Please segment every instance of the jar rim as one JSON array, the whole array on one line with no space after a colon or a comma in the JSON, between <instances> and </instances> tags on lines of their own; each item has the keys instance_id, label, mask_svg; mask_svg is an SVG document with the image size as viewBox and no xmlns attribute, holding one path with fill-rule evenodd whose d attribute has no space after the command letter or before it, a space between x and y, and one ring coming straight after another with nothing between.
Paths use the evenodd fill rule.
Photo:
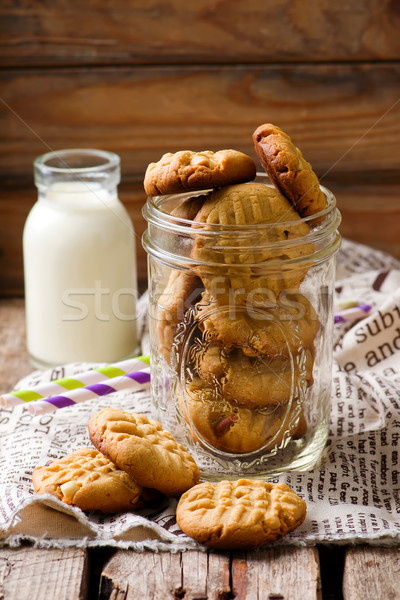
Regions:
<instances>
[{"instance_id":1,"label":"jar rim","mask_svg":"<svg viewBox=\"0 0 400 600\"><path fill-rule=\"evenodd\" d=\"M178 197L183 200L213 191L206 190L161 196L149 197L142 211L144 217L148 223L148 229L143 233L142 243L146 251L166 263L186 263L188 267L199 264L199 259L191 256L187 249L195 239L204 240L218 252L223 249L232 253L243 252L249 248L259 252L271 247L271 250L295 248L299 246L308 247L308 251L296 258L282 257L276 260L276 265L301 263L311 259L315 262L322 260L339 248L341 239L338 230L342 216L337 208L334 194L324 186L319 185L327 201L327 206L320 212L296 220L244 225L209 224L176 217L160 208L161 199L166 200ZM278 226L290 230L304 223L308 224L307 231L304 235L289 237L283 240L269 239L265 232ZM264 184L273 187L266 174L260 174ZM182 240L180 244L175 244L173 240L178 237ZM261 262L255 261L253 267L259 267ZM268 264L273 267L275 262L269 259ZM208 266L214 266L212 262L206 261ZM223 243L218 239L223 234ZM246 268L253 265L245 262Z\"/></svg>"},{"instance_id":2,"label":"jar rim","mask_svg":"<svg viewBox=\"0 0 400 600\"><path fill-rule=\"evenodd\" d=\"M160 226L165 229L172 229L177 233L187 233L187 227L193 224L192 220L187 219L173 215L161 209L157 201L162 198L166 201L175 198L181 198L182 201L211 193L214 189L210 188L208 189L184 192L177 194L172 194L161 196L148 196L146 204L143 210L143 215L146 220ZM200 233L203 231L209 235L218 234L223 230L225 235L233 234L237 235L238 232L255 232L261 229L276 227L276 223L259 223L247 225L229 224L213 224L196 222L196 231ZM302 217L298 220L279 221L279 225L283 227L297 225L304 223L309 224L309 223L323 220L328 214L334 212L336 208L336 199L333 193L326 187L319 185L320 189L323 193L327 201L327 205L323 210L308 216ZM269 187L275 189L273 185L266 174L257 172L255 180L246 183L250 184L260 178L264 180L263 183Z\"/></svg>"},{"instance_id":3,"label":"jar rim","mask_svg":"<svg viewBox=\"0 0 400 600\"><path fill-rule=\"evenodd\" d=\"M34 161L34 167L40 171L42 175L51 174L69 174L74 173L81 174L98 172L107 169L118 168L120 164L120 157L115 153L108 151L86 148L72 148L47 152L37 157ZM75 156L83 159L96 158L102 160L96 164L85 166L75 166L68 164L68 160ZM61 166L48 164L51 159L65 164Z\"/></svg>"},{"instance_id":4,"label":"jar rim","mask_svg":"<svg viewBox=\"0 0 400 600\"><path fill-rule=\"evenodd\" d=\"M100 185L111 190L116 188L120 181L120 156L112 152L101 150L85 148L73 148L49 152L37 157L34 162L34 181L37 188L44 193L52 186L59 183L64 183L74 181L79 181L86 184Z\"/></svg>"}]
</instances>

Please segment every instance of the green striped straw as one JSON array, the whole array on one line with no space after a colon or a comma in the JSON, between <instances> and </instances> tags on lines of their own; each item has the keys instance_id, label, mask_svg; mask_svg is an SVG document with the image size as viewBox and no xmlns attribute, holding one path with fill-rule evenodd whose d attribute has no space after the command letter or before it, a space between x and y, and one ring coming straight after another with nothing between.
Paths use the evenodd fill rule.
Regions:
<instances>
[{"instance_id":1,"label":"green striped straw","mask_svg":"<svg viewBox=\"0 0 400 600\"><path fill-rule=\"evenodd\" d=\"M148 368L150 363L150 357L147 355L125 360L81 373L75 377L62 378L49 382L39 384L28 389L10 392L0 396L0 403L3 408L7 408L19 404L40 400L59 395L66 391L70 391L99 383Z\"/></svg>"}]
</instances>

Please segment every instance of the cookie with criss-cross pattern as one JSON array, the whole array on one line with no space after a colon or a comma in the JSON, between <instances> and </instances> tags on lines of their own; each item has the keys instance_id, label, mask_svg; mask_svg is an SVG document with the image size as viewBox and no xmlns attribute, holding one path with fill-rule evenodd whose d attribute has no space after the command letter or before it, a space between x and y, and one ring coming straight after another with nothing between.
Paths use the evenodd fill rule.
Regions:
<instances>
[{"instance_id":1,"label":"cookie with criss-cross pattern","mask_svg":"<svg viewBox=\"0 0 400 600\"><path fill-rule=\"evenodd\" d=\"M263 303L278 296L282 290L297 291L305 276L310 265L297 259L311 255L315 249L308 239L309 227L301 219L289 201L273 187L262 183L248 183L224 187L211 193L205 201L195 218L192 226L196 233L196 227L207 232L207 228L218 230L219 226L223 227L218 235L202 235L195 237L191 256L198 264L195 268L207 289L213 296L218 304L242 304L248 301ZM281 264L278 270L273 263Z\"/></svg>"},{"instance_id":2,"label":"cookie with criss-cross pattern","mask_svg":"<svg viewBox=\"0 0 400 600\"><path fill-rule=\"evenodd\" d=\"M177 522L182 531L199 542L214 548L230 550L255 548L271 542L295 529L304 521L306 514L306 503L293 490L283 483L277 484L242 479L235 481L221 481L216 484L207 482L198 484L182 496L178 504L176 514Z\"/></svg>"},{"instance_id":3,"label":"cookie with criss-cross pattern","mask_svg":"<svg viewBox=\"0 0 400 600\"><path fill-rule=\"evenodd\" d=\"M35 491L39 494L50 494L67 504L76 506L85 511L99 511L105 513L112 513L130 510L139 507L142 488L125 471L120 469L97 450L93 448L82 448L60 459L54 460L48 465L35 467L32 478Z\"/></svg>"},{"instance_id":4,"label":"cookie with criss-cross pattern","mask_svg":"<svg viewBox=\"0 0 400 600\"><path fill-rule=\"evenodd\" d=\"M141 486L158 490L168 496L178 496L198 482L200 477L199 470L194 460L181 444L177 443L169 432L163 429L161 424L157 421L149 420L146 416L116 409L107 408L94 415L90 420L88 426L90 438L96 448L132 477Z\"/></svg>"},{"instance_id":5,"label":"cookie with criss-cross pattern","mask_svg":"<svg viewBox=\"0 0 400 600\"><path fill-rule=\"evenodd\" d=\"M256 174L256 167L252 158L241 152L230 149L215 152L211 151L194 152L188 150L164 154L159 161L148 165L144 179L144 187L147 194L153 196L179 193L191 190L204 190L252 180Z\"/></svg>"},{"instance_id":6,"label":"cookie with criss-cross pattern","mask_svg":"<svg viewBox=\"0 0 400 600\"><path fill-rule=\"evenodd\" d=\"M311 164L306 161L300 149L296 147L289 136L277 126L268 123L259 126L253 134L253 140L256 152L264 169L275 186L293 205L302 217L313 215L324 209L326 205L325 197L319 186L319 180L312 168Z\"/></svg>"}]
</instances>

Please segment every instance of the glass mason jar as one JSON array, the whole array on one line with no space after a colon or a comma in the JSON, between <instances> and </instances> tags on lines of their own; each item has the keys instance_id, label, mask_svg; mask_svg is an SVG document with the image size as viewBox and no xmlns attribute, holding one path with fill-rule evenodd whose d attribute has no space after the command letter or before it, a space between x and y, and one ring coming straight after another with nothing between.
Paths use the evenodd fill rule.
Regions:
<instances>
[{"instance_id":1,"label":"glass mason jar","mask_svg":"<svg viewBox=\"0 0 400 600\"><path fill-rule=\"evenodd\" d=\"M342 242L337 229L341 219L333 194L321 186L326 199L326 209L313 216L295 220L243 225L193 221L208 192L194 192L148 198L143 212L149 226L142 239L148 255L152 391L154 415L191 453L198 464L204 479L213 480L242 477L265 477L291 470L308 470L316 463L325 445L328 433L332 360L333 296L336 252ZM266 176L259 174L254 182L271 187Z\"/></svg>"},{"instance_id":2,"label":"glass mason jar","mask_svg":"<svg viewBox=\"0 0 400 600\"><path fill-rule=\"evenodd\" d=\"M136 277L135 234L129 214L118 198L117 189L120 179L120 160L117 154L93 149L71 149L48 153L38 157L34 163L34 175L39 197L29 214L24 228L23 241L27 340L28 349L32 364L42 368L76 361L103 362L114 362L133 355L137 350L136 309L137 282Z\"/></svg>"}]
</instances>

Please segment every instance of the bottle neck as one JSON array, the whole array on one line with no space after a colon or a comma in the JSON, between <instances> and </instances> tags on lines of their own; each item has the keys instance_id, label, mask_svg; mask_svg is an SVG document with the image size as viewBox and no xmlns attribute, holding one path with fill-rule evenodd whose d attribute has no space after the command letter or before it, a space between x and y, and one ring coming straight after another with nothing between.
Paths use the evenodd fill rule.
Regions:
<instances>
[{"instance_id":1,"label":"bottle neck","mask_svg":"<svg viewBox=\"0 0 400 600\"><path fill-rule=\"evenodd\" d=\"M39 200L50 202L56 205L64 205L74 208L90 208L110 203L117 199L117 187L120 180L120 163L119 156L113 153L88 149L75 149L53 152L40 156L34 161L34 168L35 184L39 191Z\"/></svg>"}]
</instances>

